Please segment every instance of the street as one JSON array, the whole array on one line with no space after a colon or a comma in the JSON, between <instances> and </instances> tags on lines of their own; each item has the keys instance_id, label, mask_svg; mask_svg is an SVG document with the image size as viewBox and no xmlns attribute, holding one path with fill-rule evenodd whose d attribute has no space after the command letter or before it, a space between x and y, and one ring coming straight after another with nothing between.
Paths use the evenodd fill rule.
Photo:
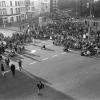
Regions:
<instances>
[{"instance_id":1,"label":"street","mask_svg":"<svg viewBox=\"0 0 100 100\"><path fill-rule=\"evenodd\" d=\"M100 100L100 11L99 13L100 7L100 0L1 0L0 3L0 62L0 100Z\"/></svg>"},{"instance_id":2,"label":"street","mask_svg":"<svg viewBox=\"0 0 100 100\"><path fill-rule=\"evenodd\" d=\"M17 77L21 75L22 76L17 79L10 80L14 86L12 85L13 86L9 88L10 84L6 82L6 86L8 86L8 88L4 95L2 94L0 97L3 95L4 96L2 100L8 98L10 100L99 100L100 98L100 94L99 96L100 90L100 85L99 87L100 81L100 66L100 56L90 57L84 57L80 56L80 52L71 50L71 52L67 53L63 52L62 47L52 45L52 41L48 40L50 41L41 41L41 42L36 44L36 45L31 44L26 46L27 52L19 57L18 59L21 58L23 62L23 66L26 76L20 74L22 73L18 72L16 76ZM43 96L36 96L36 90L32 89L32 80L29 78L33 78L34 81L33 82L35 81L35 78L39 78L41 80L50 87L47 88L42 91ZM45 50L41 50L41 46L46 43L46 47L49 48ZM13 59L13 61L16 65L16 67L18 67L18 63L17 65L16 60ZM10 73L6 73L6 77L7 75ZM9 89L13 89L9 91L8 92ZM9 80L4 79L7 81ZM16 81L16 86L15 84ZM34 93L34 97L33 95Z\"/></svg>"},{"instance_id":3,"label":"street","mask_svg":"<svg viewBox=\"0 0 100 100\"><path fill-rule=\"evenodd\" d=\"M100 69L99 65L100 65L99 59L100 59L99 57L92 58L82 57L77 53L75 52L71 52L73 53L65 53L53 54L56 56L53 56L45 61L31 65L26 68L29 72L33 73L37 76L42 77L44 79L45 79L51 83L52 83L52 87L53 87L62 92L66 94L67 95L69 95L77 100L98 100L100 98L99 94L100 90L99 85L100 81L99 80L99 73Z\"/></svg>"}]
</instances>

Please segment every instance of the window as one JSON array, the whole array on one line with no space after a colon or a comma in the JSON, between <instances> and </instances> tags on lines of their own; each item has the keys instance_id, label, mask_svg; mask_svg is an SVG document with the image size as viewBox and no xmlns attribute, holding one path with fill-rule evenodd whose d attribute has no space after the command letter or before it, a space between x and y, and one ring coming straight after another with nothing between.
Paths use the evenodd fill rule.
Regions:
<instances>
[{"instance_id":1,"label":"window","mask_svg":"<svg viewBox=\"0 0 100 100\"><path fill-rule=\"evenodd\" d=\"M12 6L12 1L10 1L10 6Z\"/></svg>"},{"instance_id":2,"label":"window","mask_svg":"<svg viewBox=\"0 0 100 100\"><path fill-rule=\"evenodd\" d=\"M7 10L4 8L2 9L3 15L7 15Z\"/></svg>"},{"instance_id":3,"label":"window","mask_svg":"<svg viewBox=\"0 0 100 100\"><path fill-rule=\"evenodd\" d=\"M32 9L33 12L35 10L33 6Z\"/></svg>"},{"instance_id":4,"label":"window","mask_svg":"<svg viewBox=\"0 0 100 100\"><path fill-rule=\"evenodd\" d=\"M18 12L16 7L16 9L16 15Z\"/></svg>"},{"instance_id":5,"label":"window","mask_svg":"<svg viewBox=\"0 0 100 100\"><path fill-rule=\"evenodd\" d=\"M9 9L11 10L11 14L13 14L13 8Z\"/></svg>"},{"instance_id":6,"label":"window","mask_svg":"<svg viewBox=\"0 0 100 100\"><path fill-rule=\"evenodd\" d=\"M20 13L20 8L18 8L18 13Z\"/></svg>"},{"instance_id":7,"label":"window","mask_svg":"<svg viewBox=\"0 0 100 100\"><path fill-rule=\"evenodd\" d=\"M15 1L15 6L17 6L17 1Z\"/></svg>"},{"instance_id":8,"label":"window","mask_svg":"<svg viewBox=\"0 0 100 100\"><path fill-rule=\"evenodd\" d=\"M1 8L2 4L0 1L0 6Z\"/></svg>"},{"instance_id":9,"label":"window","mask_svg":"<svg viewBox=\"0 0 100 100\"><path fill-rule=\"evenodd\" d=\"M18 6L20 6L20 2L18 2Z\"/></svg>"},{"instance_id":10,"label":"window","mask_svg":"<svg viewBox=\"0 0 100 100\"><path fill-rule=\"evenodd\" d=\"M19 22L21 19L19 15L19 17Z\"/></svg>"},{"instance_id":11,"label":"window","mask_svg":"<svg viewBox=\"0 0 100 100\"><path fill-rule=\"evenodd\" d=\"M0 15L2 15L2 9L0 9Z\"/></svg>"},{"instance_id":12,"label":"window","mask_svg":"<svg viewBox=\"0 0 100 100\"><path fill-rule=\"evenodd\" d=\"M2 1L1 4L2 7L5 7L6 5L5 1Z\"/></svg>"},{"instance_id":13,"label":"window","mask_svg":"<svg viewBox=\"0 0 100 100\"><path fill-rule=\"evenodd\" d=\"M18 16L17 15L16 17L17 23L19 20Z\"/></svg>"},{"instance_id":14,"label":"window","mask_svg":"<svg viewBox=\"0 0 100 100\"><path fill-rule=\"evenodd\" d=\"M11 16L10 21L13 22L14 20L13 16L12 18Z\"/></svg>"}]
</instances>

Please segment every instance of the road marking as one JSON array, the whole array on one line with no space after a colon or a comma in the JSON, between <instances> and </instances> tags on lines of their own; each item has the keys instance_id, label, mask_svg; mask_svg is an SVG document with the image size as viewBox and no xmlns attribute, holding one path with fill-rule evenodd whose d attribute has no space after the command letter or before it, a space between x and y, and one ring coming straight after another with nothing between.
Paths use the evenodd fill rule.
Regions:
<instances>
[{"instance_id":1,"label":"road marking","mask_svg":"<svg viewBox=\"0 0 100 100\"><path fill-rule=\"evenodd\" d=\"M31 52L32 54L36 52L36 50L32 50Z\"/></svg>"},{"instance_id":2,"label":"road marking","mask_svg":"<svg viewBox=\"0 0 100 100\"><path fill-rule=\"evenodd\" d=\"M60 53L62 54L66 54L66 52L62 52L64 53Z\"/></svg>"},{"instance_id":3,"label":"road marking","mask_svg":"<svg viewBox=\"0 0 100 100\"><path fill-rule=\"evenodd\" d=\"M41 59L43 60L47 60L49 58L43 58L45 59Z\"/></svg>"},{"instance_id":4,"label":"road marking","mask_svg":"<svg viewBox=\"0 0 100 100\"><path fill-rule=\"evenodd\" d=\"M12 70L6 70L8 71L4 71L4 74L8 73ZM19 68L20 67L16 67L17 71Z\"/></svg>"},{"instance_id":5,"label":"road marking","mask_svg":"<svg viewBox=\"0 0 100 100\"><path fill-rule=\"evenodd\" d=\"M37 62L33 62L28 65L36 64L35 63Z\"/></svg>"},{"instance_id":6,"label":"road marking","mask_svg":"<svg viewBox=\"0 0 100 100\"><path fill-rule=\"evenodd\" d=\"M12 70L8 70L3 73L5 74L11 71Z\"/></svg>"},{"instance_id":7,"label":"road marking","mask_svg":"<svg viewBox=\"0 0 100 100\"><path fill-rule=\"evenodd\" d=\"M54 55L52 56L53 58L58 56L59 55Z\"/></svg>"}]
</instances>

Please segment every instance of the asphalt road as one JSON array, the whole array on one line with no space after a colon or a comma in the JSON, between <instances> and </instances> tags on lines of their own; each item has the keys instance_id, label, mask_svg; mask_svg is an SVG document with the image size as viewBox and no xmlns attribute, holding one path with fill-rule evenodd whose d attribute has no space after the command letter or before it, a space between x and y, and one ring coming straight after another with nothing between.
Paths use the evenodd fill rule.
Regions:
<instances>
[{"instance_id":1,"label":"asphalt road","mask_svg":"<svg viewBox=\"0 0 100 100\"><path fill-rule=\"evenodd\" d=\"M44 79L52 84L51 87L52 87L62 92L67 95L69 95L73 98L77 100L99 100L100 98L100 94L99 96L100 90L100 85L99 87L100 79L100 58L99 56L93 57L84 57L80 56L80 53L76 51L72 51L69 53L65 53L62 51L62 47L54 46L50 43L52 42L47 42L45 43L49 44L47 48L51 50L41 50L40 47L33 46L33 51L34 50L36 50L37 51L33 53L36 55L40 55L40 58L39 56L37 57L35 56L34 58L38 60L27 60L27 64L30 64L26 66L25 67L26 63L25 62L24 68L31 73L35 75ZM35 49L34 48L37 48L37 50ZM31 49L32 51L32 48Z\"/></svg>"},{"instance_id":2,"label":"asphalt road","mask_svg":"<svg viewBox=\"0 0 100 100\"><path fill-rule=\"evenodd\" d=\"M66 94L67 95L69 95L77 100L99 100L100 98L100 94L99 96L100 90L100 85L99 87L100 81L100 63L99 59L91 58L85 58L80 56L80 55L69 53L70 54L66 54L60 55L55 57L39 63L32 65L27 68L28 71L36 75L45 79L49 82L52 83L52 87L53 87L62 92Z\"/></svg>"},{"instance_id":3,"label":"asphalt road","mask_svg":"<svg viewBox=\"0 0 100 100\"><path fill-rule=\"evenodd\" d=\"M21 96L25 98L27 93L28 95L26 100L47 100L100 100L100 60L100 56L90 57L81 57L79 51L72 51L68 53L63 52L62 47L52 45L52 42L50 41L43 42L37 43L35 46L32 44L26 46L27 52L18 58L23 60L23 67L24 69L27 73L27 80L23 82L22 80L21 83L23 84L18 85L16 91L20 90L21 86L25 90ZM43 82L44 80L49 87L50 85L49 89L46 89L42 91L42 92L44 96L40 97L35 96L35 98L33 99L32 92L32 88L31 90L32 84L30 83L29 77L33 78L31 77L34 77L32 76L40 78ZM47 49L42 51L40 47L44 44L46 44ZM23 86L24 82L27 84ZM24 88L26 87L30 87L28 88ZM17 62L16 65L17 67Z\"/></svg>"}]
</instances>

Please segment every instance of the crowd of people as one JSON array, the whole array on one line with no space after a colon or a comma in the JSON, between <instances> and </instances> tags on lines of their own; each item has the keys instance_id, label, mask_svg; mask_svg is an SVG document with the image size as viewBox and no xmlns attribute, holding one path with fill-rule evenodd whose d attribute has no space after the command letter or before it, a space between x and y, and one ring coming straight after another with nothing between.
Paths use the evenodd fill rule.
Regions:
<instances>
[{"instance_id":1,"label":"crowd of people","mask_svg":"<svg viewBox=\"0 0 100 100\"><path fill-rule=\"evenodd\" d=\"M71 49L77 49L81 51L81 56L90 56L95 55L100 53L100 31L98 30L95 31L94 28L97 27L97 23L94 23L92 27L89 27L89 25L87 21L83 22L74 21L70 20L63 19L57 20L59 19L55 20L54 19L53 23L48 23L45 27L45 25L40 27L38 24L38 26L30 27L33 25L28 25L27 30L22 33L18 33L14 34L10 37L5 37L1 32L0 37L0 60L4 59L3 58L2 55L10 50L9 54L4 60L4 64L1 63L1 73L4 77L5 76L5 64L11 71L13 76L15 76L15 65L13 64L9 65L10 63L10 57L13 57L17 55L15 54L20 54L24 52L25 48L25 44L28 43L33 42L33 39L51 39L53 42L53 44L59 46L63 46L63 50L66 52L67 52ZM39 94L41 89L44 88L44 84L40 81L37 85L38 89L38 94ZM22 68L22 62L20 59L18 62L19 69L21 72ZM46 47L46 45L44 45L40 48L43 49L47 48Z\"/></svg>"},{"instance_id":2,"label":"crowd of people","mask_svg":"<svg viewBox=\"0 0 100 100\"><path fill-rule=\"evenodd\" d=\"M89 26L88 21L80 22L64 19L59 19L61 20L56 19L58 20L54 20L53 23L49 23L46 25L40 27L39 25L34 26L34 28L30 23L27 28L23 33L18 33L14 34L10 37L4 37L2 33L0 36L0 41L4 41L7 43L1 42L0 48L0 52L1 54L4 53L6 48L10 48L8 49L12 50L11 55L13 55L15 51L16 52L20 54L25 48L24 44L27 43L32 42L34 38L35 39L52 39L54 45L60 45L64 47L64 51L68 51L69 47L71 49L80 49L82 54L83 55L87 55L87 53L91 54L99 53L100 45L100 41L99 39L100 35L100 31L94 30L94 27L97 27L98 22L94 22L93 26L91 27L89 32Z\"/></svg>"},{"instance_id":3,"label":"crowd of people","mask_svg":"<svg viewBox=\"0 0 100 100\"><path fill-rule=\"evenodd\" d=\"M40 27L36 27L35 32L33 29L32 33L34 38L51 39L53 40L53 44L56 45L60 45L64 47L64 51L68 51L68 49L79 49L81 51L81 55L83 56L99 54L100 50L100 31L98 30L97 29L98 23L94 21L94 22L91 23L94 25L90 26L88 21L84 20L86 21L81 22L75 21L71 21L64 19L59 19L61 20L56 20L52 23L50 25L50 23L45 26Z\"/></svg>"}]
</instances>

